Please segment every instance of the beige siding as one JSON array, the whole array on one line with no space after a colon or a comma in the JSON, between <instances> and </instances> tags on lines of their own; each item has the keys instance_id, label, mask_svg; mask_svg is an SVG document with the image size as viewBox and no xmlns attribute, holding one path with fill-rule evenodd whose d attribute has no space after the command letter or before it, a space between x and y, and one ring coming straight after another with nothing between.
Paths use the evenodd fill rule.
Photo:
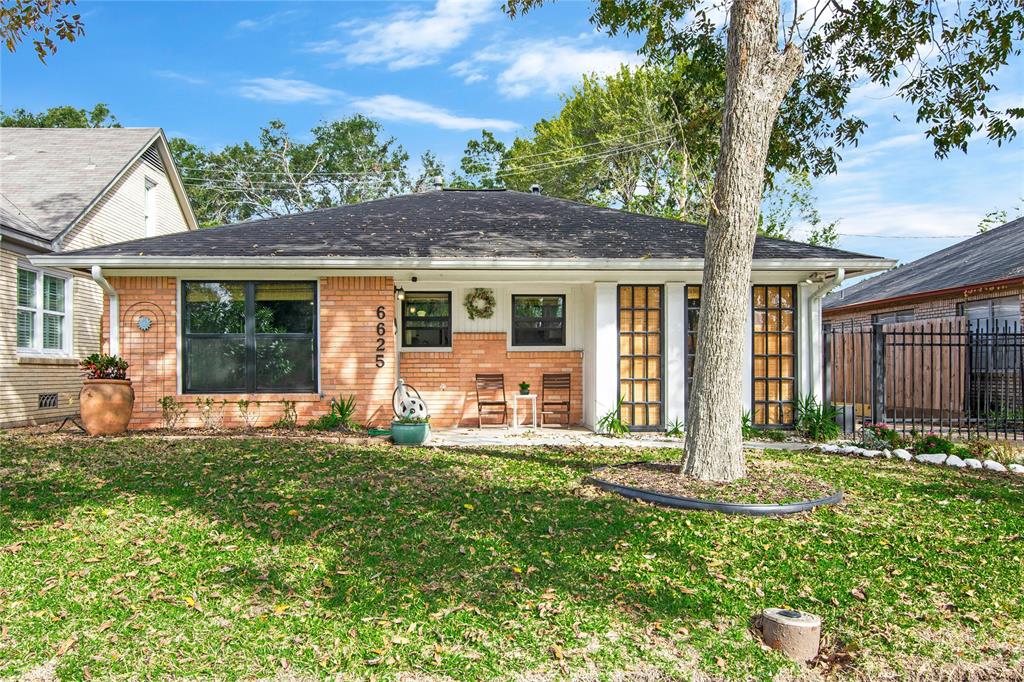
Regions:
<instances>
[{"instance_id":1,"label":"beige siding","mask_svg":"<svg viewBox=\"0 0 1024 682\"><path fill-rule=\"evenodd\" d=\"M139 239L145 237L145 182L147 178L157 183L157 234L169 234L187 230L187 225L184 214L165 173L139 159L132 167L64 238L60 250L67 251L91 247L97 245Z\"/></svg>"},{"instance_id":2,"label":"beige siding","mask_svg":"<svg viewBox=\"0 0 1024 682\"><path fill-rule=\"evenodd\" d=\"M16 271L19 261L28 264L26 256L0 248L0 428L47 421L78 414L78 394L82 385L76 361L87 354L100 351L101 317L104 303L101 289L85 273L74 274L71 303L73 331L72 353L61 359L30 357L16 352ZM60 250L71 250L145 237L145 182L147 178L157 183L157 234L168 234L187 230L185 217L165 173L139 159L63 239ZM38 400L41 393L58 393L58 408L38 409Z\"/></svg>"}]
</instances>

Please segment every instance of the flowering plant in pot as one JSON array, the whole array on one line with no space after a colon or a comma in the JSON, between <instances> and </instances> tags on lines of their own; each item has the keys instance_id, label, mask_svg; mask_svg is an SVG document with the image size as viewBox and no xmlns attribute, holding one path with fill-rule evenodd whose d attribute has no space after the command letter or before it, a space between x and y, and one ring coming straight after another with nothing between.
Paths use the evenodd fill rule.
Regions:
<instances>
[{"instance_id":1,"label":"flowering plant in pot","mask_svg":"<svg viewBox=\"0 0 1024 682\"><path fill-rule=\"evenodd\" d=\"M91 435L109 435L124 432L131 417L134 403L134 391L127 376L128 363L120 357L103 354L93 354L80 361L80 367L84 374L83 387L80 394L80 410L84 428Z\"/></svg>"},{"instance_id":2,"label":"flowering plant in pot","mask_svg":"<svg viewBox=\"0 0 1024 682\"><path fill-rule=\"evenodd\" d=\"M391 426L391 433L393 442L398 445L421 445L426 442L430 432L429 425L430 416L400 416L393 419Z\"/></svg>"}]
</instances>

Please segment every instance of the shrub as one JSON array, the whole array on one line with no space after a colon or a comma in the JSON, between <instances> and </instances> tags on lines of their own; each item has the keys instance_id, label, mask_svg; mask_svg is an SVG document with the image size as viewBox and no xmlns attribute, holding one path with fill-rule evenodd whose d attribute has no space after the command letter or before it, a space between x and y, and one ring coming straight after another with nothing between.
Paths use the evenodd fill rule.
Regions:
<instances>
[{"instance_id":1,"label":"shrub","mask_svg":"<svg viewBox=\"0 0 1024 682\"><path fill-rule=\"evenodd\" d=\"M209 396L203 399L196 398L194 402L203 428L208 429L219 429L222 424L224 413L224 409L227 403L227 399L222 399L219 403Z\"/></svg>"},{"instance_id":2,"label":"shrub","mask_svg":"<svg viewBox=\"0 0 1024 682\"><path fill-rule=\"evenodd\" d=\"M678 417L667 425L666 434L667 436L675 438L683 438L685 434L685 425Z\"/></svg>"},{"instance_id":3,"label":"shrub","mask_svg":"<svg viewBox=\"0 0 1024 682\"><path fill-rule=\"evenodd\" d=\"M356 402L355 394L347 397L340 395L338 399L332 399L329 412L310 422L305 427L309 429L321 431L338 430L349 432L355 430L354 418Z\"/></svg>"},{"instance_id":4,"label":"shrub","mask_svg":"<svg viewBox=\"0 0 1024 682\"><path fill-rule=\"evenodd\" d=\"M983 438L976 438L971 440L964 446L968 451L970 456L981 460L990 459L998 461L1004 464L1014 463L1024 459L1024 452L1017 450L1010 446L1003 443L993 442Z\"/></svg>"},{"instance_id":5,"label":"shrub","mask_svg":"<svg viewBox=\"0 0 1024 682\"><path fill-rule=\"evenodd\" d=\"M158 401L161 408L163 419L167 429L174 429L177 424L183 416L187 413L187 409L183 403L177 401L174 396L164 396Z\"/></svg>"},{"instance_id":6,"label":"shrub","mask_svg":"<svg viewBox=\"0 0 1024 682\"><path fill-rule=\"evenodd\" d=\"M258 401L251 401L247 399L239 399L236 404L240 415L244 423L247 428L253 428L259 420L260 404Z\"/></svg>"},{"instance_id":7,"label":"shrub","mask_svg":"<svg viewBox=\"0 0 1024 682\"><path fill-rule=\"evenodd\" d=\"M283 411L281 418L276 422L275 427L283 429L294 429L297 424L297 413L294 401L284 400L282 401Z\"/></svg>"},{"instance_id":8,"label":"shrub","mask_svg":"<svg viewBox=\"0 0 1024 682\"><path fill-rule=\"evenodd\" d=\"M759 431L753 427L750 413L747 411L743 411L741 418L741 422L742 438L745 440L752 440L758 436Z\"/></svg>"},{"instance_id":9,"label":"shrub","mask_svg":"<svg viewBox=\"0 0 1024 682\"><path fill-rule=\"evenodd\" d=\"M898 432L884 423L877 423L865 422L862 428L861 435L862 444L866 447L871 448L884 448L893 449L912 444L913 437L908 438L903 436Z\"/></svg>"},{"instance_id":10,"label":"shrub","mask_svg":"<svg viewBox=\"0 0 1024 682\"><path fill-rule=\"evenodd\" d=\"M80 368L83 372L86 379L103 379L126 380L127 374L128 362L118 356L98 353L94 353L80 361Z\"/></svg>"},{"instance_id":11,"label":"shrub","mask_svg":"<svg viewBox=\"0 0 1024 682\"><path fill-rule=\"evenodd\" d=\"M814 441L831 441L838 437L840 430L836 420L837 412L833 407L820 406L813 394L808 394L797 401L795 427L797 432Z\"/></svg>"},{"instance_id":12,"label":"shrub","mask_svg":"<svg viewBox=\"0 0 1024 682\"><path fill-rule=\"evenodd\" d=\"M627 434L629 430L628 426L623 423L621 419L621 407L624 401L624 397L620 396L615 407L599 419L597 423L598 432L615 437Z\"/></svg>"},{"instance_id":13,"label":"shrub","mask_svg":"<svg viewBox=\"0 0 1024 682\"><path fill-rule=\"evenodd\" d=\"M955 455L963 457L970 457L970 450L965 446L955 443L949 439L934 433L930 433L920 437L914 441L913 446L918 454L931 453L942 453L950 455Z\"/></svg>"}]
</instances>

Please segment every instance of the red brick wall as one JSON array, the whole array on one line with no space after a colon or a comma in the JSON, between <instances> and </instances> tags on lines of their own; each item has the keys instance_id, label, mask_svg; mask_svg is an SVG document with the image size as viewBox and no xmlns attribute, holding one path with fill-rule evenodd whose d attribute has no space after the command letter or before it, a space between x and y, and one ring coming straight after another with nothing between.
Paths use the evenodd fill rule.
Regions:
<instances>
[{"instance_id":1,"label":"red brick wall","mask_svg":"<svg viewBox=\"0 0 1024 682\"><path fill-rule=\"evenodd\" d=\"M136 402L130 427L134 429L163 427L164 422L159 402L162 397L173 396L187 408L187 415L178 423L182 426L198 426L202 423L194 400L209 397L216 402L225 427L244 425L236 402L242 397L258 404L258 425L269 425L281 418L285 400L294 402L300 425L326 412L333 396L355 394L357 398L356 420L361 423L379 425L389 422L391 417L391 396L395 382L393 280L388 277L329 277L320 279L320 368L322 399L319 394L240 394L177 395L177 285L174 277L110 277L110 283L119 291L121 322L121 354L129 363L129 375L136 393ZM109 351L109 307L104 303L103 349ZM384 338L383 367L376 367L378 339ZM143 332L137 325L141 315L153 321L150 330ZM384 319L377 318L377 306L384 306ZM378 322L383 324L384 334L378 338Z\"/></svg>"},{"instance_id":2,"label":"red brick wall","mask_svg":"<svg viewBox=\"0 0 1024 682\"><path fill-rule=\"evenodd\" d=\"M401 375L404 380L419 391L430 411L432 424L439 427L478 425L475 385L475 374L480 373L504 373L506 397L509 401L508 418L511 423L511 401L520 381L530 382L532 394L541 395L542 373L572 373L571 424L582 424L583 401L582 382L582 351L511 352L507 348L505 333L454 333L452 352L404 352L401 358ZM520 421L529 421L529 403L520 403Z\"/></svg>"},{"instance_id":3,"label":"red brick wall","mask_svg":"<svg viewBox=\"0 0 1024 682\"><path fill-rule=\"evenodd\" d=\"M868 306L849 311L823 310L823 318L826 323L838 324L839 323L870 324L873 314L913 309L915 313L915 321L956 317L958 304L963 302L1016 295L1021 297L1022 318L1024 318L1024 286L1015 285L1011 286L980 287L965 293L927 298L899 303Z\"/></svg>"}]
</instances>

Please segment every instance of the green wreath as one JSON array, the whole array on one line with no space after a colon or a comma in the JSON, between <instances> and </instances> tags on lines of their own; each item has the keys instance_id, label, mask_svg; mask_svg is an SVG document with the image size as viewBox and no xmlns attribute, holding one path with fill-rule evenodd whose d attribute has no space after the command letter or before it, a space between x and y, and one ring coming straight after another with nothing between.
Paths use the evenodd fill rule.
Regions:
<instances>
[{"instance_id":1,"label":"green wreath","mask_svg":"<svg viewBox=\"0 0 1024 682\"><path fill-rule=\"evenodd\" d=\"M471 321L478 318L484 319L488 319L493 316L495 304L495 298L491 289L483 288L474 288L467 293L464 300L464 306Z\"/></svg>"}]
</instances>

